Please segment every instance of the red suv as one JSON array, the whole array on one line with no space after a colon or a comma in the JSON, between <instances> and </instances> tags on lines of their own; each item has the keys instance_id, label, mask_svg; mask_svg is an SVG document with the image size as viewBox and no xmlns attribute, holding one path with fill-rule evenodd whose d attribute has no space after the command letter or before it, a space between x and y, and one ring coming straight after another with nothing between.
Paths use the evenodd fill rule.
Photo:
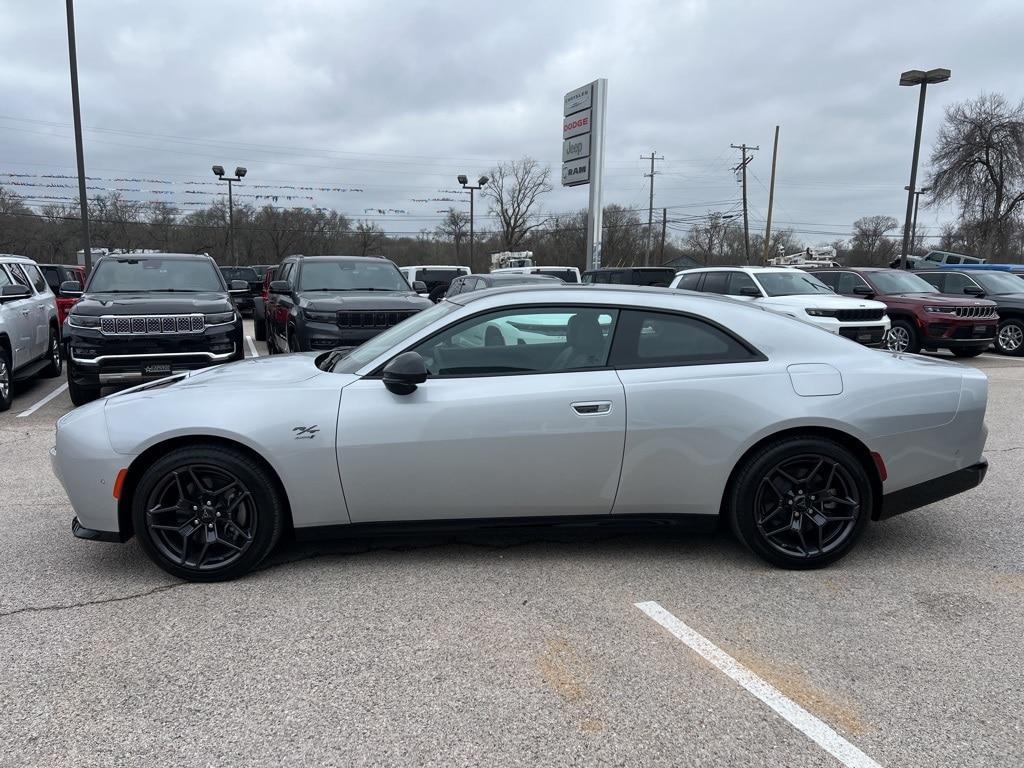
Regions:
<instances>
[{"instance_id":1,"label":"red suv","mask_svg":"<svg viewBox=\"0 0 1024 768\"><path fill-rule=\"evenodd\" d=\"M58 321L62 325L71 307L78 301L78 297L72 298L62 296L60 292L60 283L67 281L76 281L82 285L86 283L84 267L76 265L56 264L38 264L51 291L55 294L58 314Z\"/></svg>"},{"instance_id":2,"label":"red suv","mask_svg":"<svg viewBox=\"0 0 1024 768\"><path fill-rule=\"evenodd\" d=\"M885 344L890 351L913 353L925 350L949 349L956 357L973 357L985 351L994 341L999 320L995 302L980 299L943 297L934 286L912 273L896 269L876 268L825 268L811 270L819 279L841 295L873 299L885 303L892 326Z\"/></svg>"},{"instance_id":3,"label":"red suv","mask_svg":"<svg viewBox=\"0 0 1024 768\"><path fill-rule=\"evenodd\" d=\"M264 268L261 291L257 294L254 294L253 303L253 311L254 333L255 339L259 341L267 341L267 329L265 313L269 289L269 285L274 279L278 269L278 266L268 266Z\"/></svg>"}]
</instances>

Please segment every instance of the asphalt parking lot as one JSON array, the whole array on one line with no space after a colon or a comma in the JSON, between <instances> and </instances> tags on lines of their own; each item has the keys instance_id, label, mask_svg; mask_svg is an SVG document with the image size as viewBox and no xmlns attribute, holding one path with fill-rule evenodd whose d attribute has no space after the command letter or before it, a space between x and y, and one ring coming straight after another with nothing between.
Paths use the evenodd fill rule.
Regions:
<instances>
[{"instance_id":1,"label":"asphalt parking lot","mask_svg":"<svg viewBox=\"0 0 1024 768\"><path fill-rule=\"evenodd\" d=\"M311 765L1019 766L1024 763L1024 531L1019 500L1024 472L1023 361L986 354L971 362L990 376L988 478L978 489L872 527L852 554L832 568L802 573L771 569L726 535L568 531L494 533L287 546L260 572L234 583L203 585L178 582L151 564L134 542L120 545L78 541L70 535L71 509L47 462L55 419L72 407L61 378L21 386L11 410L0 417L0 766L200 765L204 766ZM788 719L751 692L767 687L800 710ZM841 760L821 742L850 746ZM717 653L743 665L739 680Z\"/></svg>"}]
</instances>

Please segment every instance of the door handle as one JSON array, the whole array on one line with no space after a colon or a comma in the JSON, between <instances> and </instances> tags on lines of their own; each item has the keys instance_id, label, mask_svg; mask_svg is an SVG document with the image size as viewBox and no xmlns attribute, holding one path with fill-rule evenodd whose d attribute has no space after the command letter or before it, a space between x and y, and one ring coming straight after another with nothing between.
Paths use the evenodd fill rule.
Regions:
<instances>
[{"instance_id":1,"label":"door handle","mask_svg":"<svg viewBox=\"0 0 1024 768\"><path fill-rule=\"evenodd\" d=\"M601 415L609 413L612 405L610 401L592 401L590 402L578 402L570 404L572 408L578 415Z\"/></svg>"},{"instance_id":2,"label":"door handle","mask_svg":"<svg viewBox=\"0 0 1024 768\"><path fill-rule=\"evenodd\" d=\"M21 311L22 316L27 316L31 314L31 309L27 309Z\"/></svg>"}]
</instances>

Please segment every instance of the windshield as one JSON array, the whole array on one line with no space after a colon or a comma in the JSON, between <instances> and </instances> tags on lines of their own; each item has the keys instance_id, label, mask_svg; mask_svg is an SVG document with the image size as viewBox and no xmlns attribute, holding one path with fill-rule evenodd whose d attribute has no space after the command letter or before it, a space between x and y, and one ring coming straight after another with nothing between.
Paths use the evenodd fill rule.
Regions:
<instances>
[{"instance_id":1,"label":"windshield","mask_svg":"<svg viewBox=\"0 0 1024 768\"><path fill-rule=\"evenodd\" d=\"M409 338L438 319L458 309L460 305L447 301L443 301L410 317L367 341L336 361L329 370L339 373L353 373L391 348L400 346Z\"/></svg>"},{"instance_id":2,"label":"windshield","mask_svg":"<svg viewBox=\"0 0 1024 768\"><path fill-rule=\"evenodd\" d=\"M365 261L346 260L332 261L305 261L301 267L299 291L345 291L366 290L389 291L409 291L409 285L391 261L373 259Z\"/></svg>"},{"instance_id":3,"label":"windshield","mask_svg":"<svg viewBox=\"0 0 1024 768\"><path fill-rule=\"evenodd\" d=\"M767 296L779 296L817 294L830 294L835 292L817 278L811 275L798 270L790 272L766 272L756 273L755 276Z\"/></svg>"},{"instance_id":4,"label":"windshield","mask_svg":"<svg viewBox=\"0 0 1024 768\"><path fill-rule=\"evenodd\" d=\"M984 289L986 293L995 295L1011 293L1024 293L1024 278L1014 274L1002 272L976 270L969 274Z\"/></svg>"},{"instance_id":5,"label":"windshield","mask_svg":"<svg viewBox=\"0 0 1024 768\"><path fill-rule=\"evenodd\" d=\"M260 280L260 277L254 268L248 267L221 267L221 272L226 280L242 280L248 282L255 282Z\"/></svg>"},{"instance_id":6,"label":"windshield","mask_svg":"<svg viewBox=\"0 0 1024 768\"><path fill-rule=\"evenodd\" d=\"M223 292L225 288L216 267L212 261L206 258L192 259L163 259L155 258L133 259L115 259L103 258L93 272L87 288L88 292L142 292L165 291L200 292Z\"/></svg>"},{"instance_id":7,"label":"windshield","mask_svg":"<svg viewBox=\"0 0 1024 768\"><path fill-rule=\"evenodd\" d=\"M871 281L879 292L885 294L918 293L938 293L937 289L919 276L904 272L894 271L892 272L874 272L869 275Z\"/></svg>"}]
</instances>

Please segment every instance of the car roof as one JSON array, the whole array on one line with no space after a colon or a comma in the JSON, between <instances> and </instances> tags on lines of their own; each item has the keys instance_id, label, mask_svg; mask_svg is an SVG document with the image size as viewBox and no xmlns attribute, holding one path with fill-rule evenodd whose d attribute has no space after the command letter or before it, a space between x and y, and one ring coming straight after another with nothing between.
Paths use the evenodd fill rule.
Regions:
<instances>
[{"instance_id":1,"label":"car roof","mask_svg":"<svg viewBox=\"0 0 1024 768\"><path fill-rule=\"evenodd\" d=\"M611 301L633 301L641 303L652 296L665 297L680 295L715 301L722 301L730 305L751 306L746 302L739 301L731 297L684 290L675 290L662 287L622 285L594 285L546 281L542 284L519 284L489 288L464 294L459 294L446 300L465 305L505 294L521 293L525 299L531 299L539 301L550 298L557 301L578 301L583 300L587 303L600 304Z\"/></svg>"},{"instance_id":2,"label":"car roof","mask_svg":"<svg viewBox=\"0 0 1024 768\"><path fill-rule=\"evenodd\" d=\"M327 255L307 256L300 254L292 254L285 259L301 259L305 261L322 261L326 262L343 260L352 261L390 261L381 256L359 256L339 254L337 255Z\"/></svg>"},{"instance_id":3,"label":"car roof","mask_svg":"<svg viewBox=\"0 0 1024 768\"><path fill-rule=\"evenodd\" d=\"M681 270L676 273L678 275L687 273L700 272L741 271L751 274L778 273L793 273L798 271L790 267L770 267L742 265L735 266L699 267Z\"/></svg>"},{"instance_id":4,"label":"car roof","mask_svg":"<svg viewBox=\"0 0 1024 768\"><path fill-rule=\"evenodd\" d=\"M32 259L21 255L13 254L0 254L0 260L7 262L12 262L33 264L37 263Z\"/></svg>"},{"instance_id":5,"label":"car roof","mask_svg":"<svg viewBox=\"0 0 1024 768\"><path fill-rule=\"evenodd\" d=\"M675 271L675 268L670 266L646 266L644 267L604 267L590 270L586 270L585 274L592 274L604 272L645 271Z\"/></svg>"},{"instance_id":6,"label":"car roof","mask_svg":"<svg viewBox=\"0 0 1024 768\"><path fill-rule=\"evenodd\" d=\"M905 270L901 270L885 267L859 267L835 266L833 267L816 267L806 270L810 272L839 271L850 271L860 273L895 272L905 272L910 274L914 274Z\"/></svg>"},{"instance_id":7,"label":"car roof","mask_svg":"<svg viewBox=\"0 0 1024 768\"><path fill-rule=\"evenodd\" d=\"M424 265L406 265L401 267L401 269L450 269L463 270L469 267L458 265L432 264L426 264Z\"/></svg>"},{"instance_id":8,"label":"car roof","mask_svg":"<svg viewBox=\"0 0 1024 768\"><path fill-rule=\"evenodd\" d=\"M176 260L186 260L190 259L195 260L205 259L213 260L206 254L182 253L165 253L145 252L147 253L105 254L100 256L99 260L113 260L130 261L147 259Z\"/></svg>"},{"instance_id":9,"label":"car roof","mask_svg":"<svg viewBox=\"0 0 1024 768\"><path fill-rule=\"evenodd\" d=\"M559 278L549 275L514 273L482 273L476 274L466 275L462 277L476 277L495 282L555 284L557 280L560 283Z\"/></svg>"}]
</instances>

